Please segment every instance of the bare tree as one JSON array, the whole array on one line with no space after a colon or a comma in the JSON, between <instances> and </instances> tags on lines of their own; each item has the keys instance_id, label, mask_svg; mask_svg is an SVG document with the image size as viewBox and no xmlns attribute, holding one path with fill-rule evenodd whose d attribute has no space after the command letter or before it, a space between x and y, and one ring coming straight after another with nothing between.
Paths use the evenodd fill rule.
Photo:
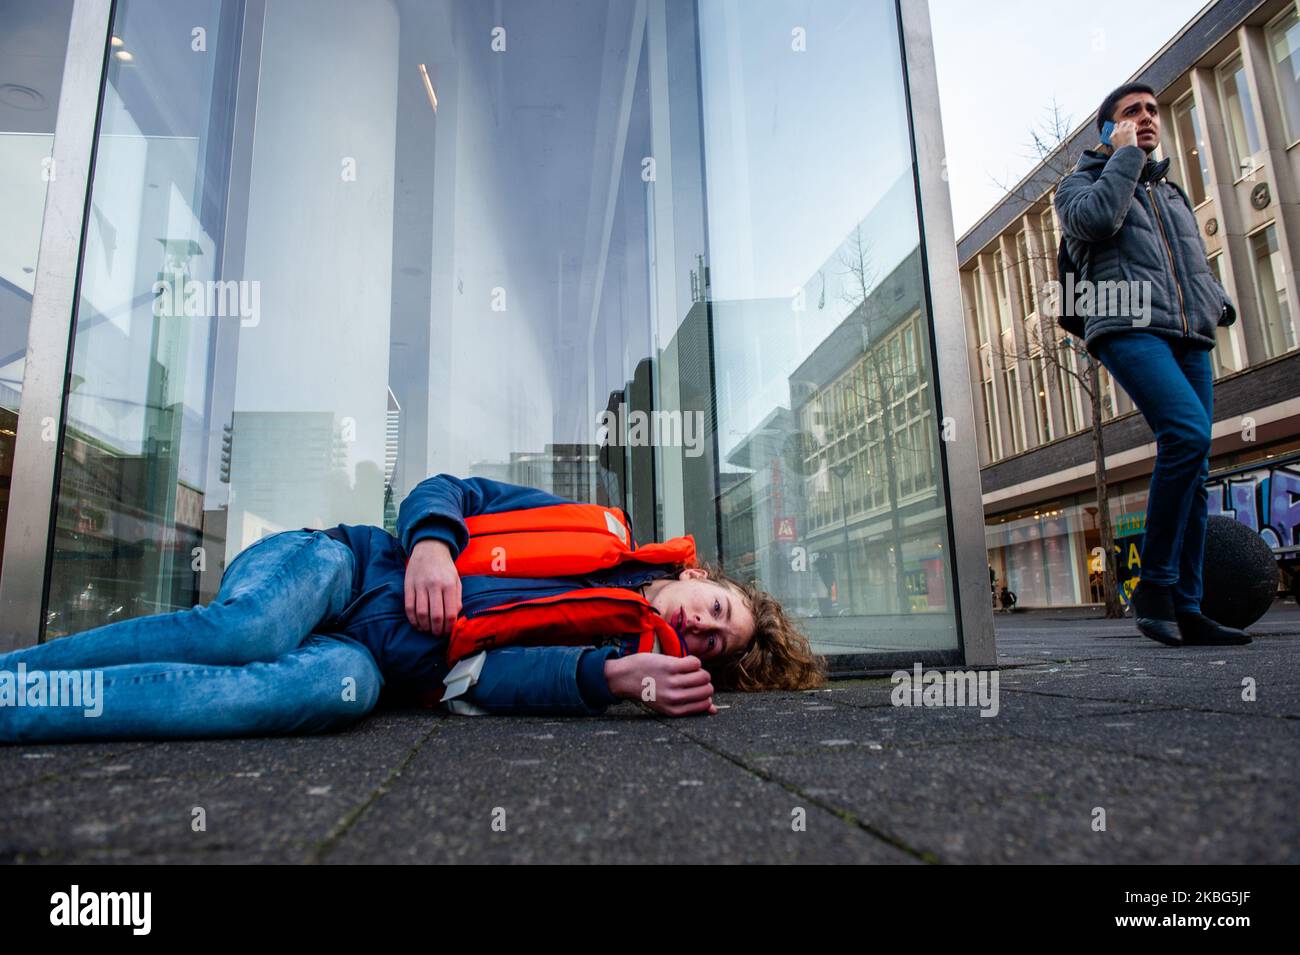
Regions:
<instances>
[{"instance_id":1,"label":"bare tree","mask_svg":"<svg viewBox=\"0 0 1300 955\"><path fill-rule=\"evenodd\" d=\"M1003 363L1028 368L1031 396L1052 387L1046 379L1053 375L1057 382L1074 382L1086 398L1090 409L1090 425L1095 463L1094 481L1098 507L1103 596L1106 618L1123 618L1124 609L1119 598L1116 549L1111 518L1104 435L1104 400L1099 363L1085 348L1082 340L1057 328L1055 319L1074 304L1061 301L1064 291L1051 282L1057 278L1056 250L1043 242L1037 255L1031 250L1022 256L1017 242L1017 258L1002 267L1009 273L1024 261L1037 289L1039 321L1034 328L1026 322L1023 337L1012 336L1013 346L1008 348L1000 334L990 348ZM1047 194L1074 168L1068 157L1069 120L1062 117L1059 105L1053 100L1044 123L1031 131L1030 147L1039 162L1035 173L1014 187L1001 186L1030 211L1047 211ZM1004 287L1011 288L1011 274L1004 279ZM1096 555L1090 555L1090 568Z\"/></svg>"}]
</instances>

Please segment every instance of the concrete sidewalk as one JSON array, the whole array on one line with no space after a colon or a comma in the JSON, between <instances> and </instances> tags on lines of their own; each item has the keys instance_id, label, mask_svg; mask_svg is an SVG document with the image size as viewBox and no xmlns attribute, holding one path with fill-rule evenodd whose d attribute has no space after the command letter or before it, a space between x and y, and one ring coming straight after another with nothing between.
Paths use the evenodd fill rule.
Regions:
<instances>
[{"instance_id":1,"label":"concrete sidewalk","mask_svg":"<svg viewBox=\"0 0 1300 955\"><path fill-rule=\"evenodd\" d=\"M981 717L977 708L893 707L889 679L837 682L821 692L721 696L719 717L660 720L627 703L597 719L455 718L410 711L379 713L344 733L321 737L167 743L0 746L0 862L431 862L464 861L1260 863L1300 861L1300 672L1300 611L1280 604L1254 629L1255 644L1240 648L1169 649L1132 634L1132 623L1087 619L1086 612L998 615L1001 692L997 717ZM1242 700L1245 677L1256 683L1256 701ZM206 815L206 832L191 828L196 806ZM1105 809L1106 831L1092 829L1097 808Z\"/></svg>"}]
</instances>

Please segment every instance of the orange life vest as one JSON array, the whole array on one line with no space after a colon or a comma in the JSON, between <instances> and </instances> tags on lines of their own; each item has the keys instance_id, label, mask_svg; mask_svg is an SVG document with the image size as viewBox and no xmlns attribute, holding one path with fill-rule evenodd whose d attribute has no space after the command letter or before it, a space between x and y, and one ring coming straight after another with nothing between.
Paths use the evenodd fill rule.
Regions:
<instances>
[{"instance_id":1,"label":"orange life vest","mask_svg":"<svg viewBox=\"0 0 1300 955\"><path fill-rule=\"evenodd\" d=\"M689 535L637 547L624 511L592 504L568 503L468 517L465 521L470 541L454 563L460 576L559 577L592 573L630 561L654 564L696 566L695 540ZM448 664L479 652L503 646L584 645L611 634L636 636L638 652L655 651L681 657L687 655L686 647L670 624L638 593L621 587L579 587L566 592L491 607L471 616L459 616L453 627L448 648Z\"/></svg>"}]
</instances>

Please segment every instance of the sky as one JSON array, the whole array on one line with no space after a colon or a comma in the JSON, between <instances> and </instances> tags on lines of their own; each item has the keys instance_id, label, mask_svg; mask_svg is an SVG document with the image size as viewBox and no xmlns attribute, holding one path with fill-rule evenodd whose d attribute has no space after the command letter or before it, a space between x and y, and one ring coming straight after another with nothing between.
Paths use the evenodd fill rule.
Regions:
<instances>
[{"instance_id":1,"label":"sky","mask_svg":"<svg viewBox=\"0 0 1300 955\"><path fill-rule=\"evenodd\" d=\"M949 181L956 234L959 239L1038 162L1031 146L1031 130L1044 126L1054 97L1071 132L1095 110L1107 92L1124 83L1207 4L1202 0L1163 0L1138 4L1126 0L978 0L929 0Z\"/></svg>"}]
</instances>

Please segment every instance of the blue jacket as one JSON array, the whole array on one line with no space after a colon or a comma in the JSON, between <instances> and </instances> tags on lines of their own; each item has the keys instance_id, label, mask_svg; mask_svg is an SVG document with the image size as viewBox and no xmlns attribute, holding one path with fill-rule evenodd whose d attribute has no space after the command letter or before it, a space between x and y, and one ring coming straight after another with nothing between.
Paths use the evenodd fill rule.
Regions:
<instances>
[{"instance_id":1,"label":"blue jacket","mask_svg":"<svg viewBox=\"0 0 1300 955\"><path fill-rule=\"evenodd\" d=\"M405 560L417 543L430 538L446 542L454 560L469 543L466 517L573 502L537 489L481 478L464 479L441 473L418 484L400 505L396 538L378 526L341 524L324 532L350 547L356 559L350 603L325 629L349 636L369 648L384 678L384 696L390 700L411 701L421 692L439 688L449 668L446 660L447 638L411 627L405 613ZM493 713L596 715L616 701L604 677L604 661L631 650L625 643L598 647L505 647L488 652L478 682L463 698ZM635 587L670 574L664 567L629 561L612 569L578 577L516 578L480 575L462 576L462 613L473 613L506 602L561 593L579 587Z\"/></svg>"}]
</instances>

